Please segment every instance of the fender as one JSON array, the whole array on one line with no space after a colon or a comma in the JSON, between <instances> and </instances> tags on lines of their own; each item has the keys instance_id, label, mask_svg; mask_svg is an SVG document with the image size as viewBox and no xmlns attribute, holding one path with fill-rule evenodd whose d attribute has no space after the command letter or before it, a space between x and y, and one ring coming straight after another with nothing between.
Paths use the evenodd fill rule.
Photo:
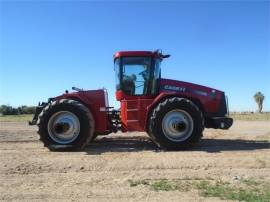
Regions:
<instances>
[{"instance_id":1,"label":"fender","mask_svg":"<svg viewBox=\"0 0 270 202\"><path fill-rule=\"evenodd\" d=\"M173 92L162 92L153 100L152 104L147 107L147 111L146 115L147 117L145 121L144 128L147 132L148 130L148 128L147 128L150 116L150 115L152 111L159 103L168 98L175 97L184 98L188 99L194 103L196 105L197 105L204 115L205 111L204 108L202 104L199 99L195 97L191 97L184 94L183 93L175 92L171 91Z\"/></svg>"},{"instance_id":2,"label":"fender","mask_svg":"<svg viewBox=\"0 0 270 202\"><path fill-rule=\"evenodd\" d=\"M105 133L108 129L109 125L108 121L108 116L106 112L107 103L106 98L105 92L102 88L98 90L93 90L83 91L68 93L63 94L54 98L53 99L53 100L66 99L70 99L75 100L80 102L84 105L90 110L93 115L95 122L95 127L96 133Z\"/></svg>"}]
</instances>

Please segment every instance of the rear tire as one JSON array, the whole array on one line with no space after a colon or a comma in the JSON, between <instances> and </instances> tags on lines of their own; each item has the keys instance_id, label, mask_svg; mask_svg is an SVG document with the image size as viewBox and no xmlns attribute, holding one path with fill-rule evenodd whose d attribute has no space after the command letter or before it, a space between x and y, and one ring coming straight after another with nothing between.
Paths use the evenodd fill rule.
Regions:
<instances>
[{"instance_id":1,"label":"rear tire","mask_svg":"<svg viewBox=\"0 0 270 202\"><path fill-rule=\"evenodd\" d=\"M73 100L65 99L61 99L49 103L42 111L39 115L38 118L37 124L39 128L38 133L40 136L40 140L45 144L43 145L51 150L64 150L83 149L90 141L94 137L95 125L93 117L90 111L84 105L77 101Z\"/></svg>"},{"instance_id":2,"label":"rear tire","mask_svg":"<svg viewBox=\"0 0 270 202\"><path fill-rule=\"evenodd\" d=\"M90 139L89 143L94 142L97 137L99 134L95 133L94 133L93 137Z\"/></svg>"},{"instance_id":3,"label":"rear tire","mask_svg":"<svg viewBox=\"0 0 270 202\"><path fill-rule=\"evenodd\" d=\"M173 97L175 98L169 98L158 104L153 110L149 120L149 127L148 132L152 140L161 148L167 150L178 150L187 149L191 147L201 139L204 128L204 119L202 114L198 107L194 103L187 99L183 98Z\"/></svg>"}]
</instances>

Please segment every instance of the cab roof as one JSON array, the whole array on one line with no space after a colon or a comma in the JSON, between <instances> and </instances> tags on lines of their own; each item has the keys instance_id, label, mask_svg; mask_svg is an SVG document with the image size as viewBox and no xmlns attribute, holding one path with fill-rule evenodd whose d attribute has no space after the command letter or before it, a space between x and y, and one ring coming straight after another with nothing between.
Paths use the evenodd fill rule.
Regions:
<instances>
[{"instance_id":1,"label":"cab roof","mask_svg":"<svg viewBox=\"0 0 270 202\"><path fill-rule=\"evenodd\" d=\"M121 57L137 57L135 56L140 57L140 56L143 57L151 57L156 56L157 58L158 54L155 50L154 52L150 51L119 51L120 52L116 52L114 55L114 59Z\"/></svg>"}]
</instances>

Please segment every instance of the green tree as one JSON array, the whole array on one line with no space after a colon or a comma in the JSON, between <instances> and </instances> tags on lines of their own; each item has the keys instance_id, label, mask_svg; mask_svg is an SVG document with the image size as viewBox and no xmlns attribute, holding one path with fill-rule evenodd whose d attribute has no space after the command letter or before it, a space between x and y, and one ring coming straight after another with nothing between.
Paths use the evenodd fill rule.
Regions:
<instances>
[{"instance_id":1,"label":"green tree","mask_svg":"<svg viewBox=\"0 0 270 202\"><path fill-rule=\"evenodd\" d=\"M29 106L23 105L19 107L18 108L19 114L34 114L35 110L35 107L33 106Z\"/></svg>"},{"instance_id":2,"label":"green tree","mask_svg":"<svg viewBox=\"0 0 270 202\"><path fill-rule=\"evenodd\" d=\"M258 92L254 95L254 99L258 106L258 112L261 113L263 108L263 104L264 98L265 98L263 94L259 91L260 92Z\"/></svg>"},{"instance_id":3,"label":"green tree","mask_svg":"<svg viewBox=\"0 0 270 202\"><path fill-rule=\"evenodd\" d=\"M16 108L11 107L13 106L5 105L1 105L0 108L0 113L4 115L17 115L18 113L18 109Z\"/></svg>"},{"instance_id":4,"label":"green tree","mask_svg":"<svg viewBox=\"0 0 270 202\"><path fill-rule=\"evenodd\" d=\"M29 106L23 105L17 108L15 107L13 107L9 105L0 105L0 114L5 115L11 115L28 114L34 114L35 112L35 107L33 106Z\"/></svg>"}]
</instances>

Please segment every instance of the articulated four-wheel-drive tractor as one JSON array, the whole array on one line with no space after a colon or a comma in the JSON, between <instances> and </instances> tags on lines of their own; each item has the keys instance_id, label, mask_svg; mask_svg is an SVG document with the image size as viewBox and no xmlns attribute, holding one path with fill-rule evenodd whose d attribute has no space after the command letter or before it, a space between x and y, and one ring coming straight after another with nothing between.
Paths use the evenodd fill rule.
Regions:
<instances>
[{"instance_id":1,"label":"articulated four-wheel-drive tractor","mask_svg":"<svg viewBox=\"0 0 270 202\"><path fill-rule=\"evenodd\" d=\"M53 98L49 98L48 102L39 104L36 108L36 112L30 125L37 125L40 139L49 150L54 150L66 148L75 149L82 149L99 135L104 135L119 131L125 132L134 131L145 131L156 144L159 147L166 150L177 150L189 148L199 141L202 136L204 128L227 129L232 125L233 121L228 115L227 101L224 92L215 89L180 81L165 79L161 78L161 74L160 65L162 60L169 57L169 55L164 55L159 51L121 51L114 54L114 67L116 74L116 98L121 104L120 110L114 110L109 106L108 97L106 89L92 90L84 90L73 87L74 92L69 93L67 90L65 94ZM174 74L181 74L180 70Z\"/></svg>"}]
</instances>

